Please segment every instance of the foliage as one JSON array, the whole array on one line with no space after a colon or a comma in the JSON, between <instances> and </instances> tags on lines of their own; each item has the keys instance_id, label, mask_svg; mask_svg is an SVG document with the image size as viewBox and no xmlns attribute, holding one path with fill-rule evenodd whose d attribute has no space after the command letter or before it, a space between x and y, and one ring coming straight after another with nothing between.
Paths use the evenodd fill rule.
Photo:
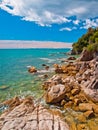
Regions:
<instances>
[{"instance_id":1,"label":"foliage","mask_svg":"<svg viewBox=\"0 0 98 130\"><path fill-rule=\"evenodd\" d=\"M98 52L98 43L92 43L94 44L89 44L87 47L87 49L88 51L93 53L94 52Z\"/></svg>"},{"instance_id":2,"label":"foliage","mask_svg":"<svg viewBox=\"0 0 98 130\"><path fill-rule=\"evenodd\" d=\"M98 28L94 29L95 28L89 28L86 34L84 35L80 38L79 39L79 40L71 46L73 47L72 52L75 54L80 54L83 50L83 48L88 47L86 48L90 51L94 51L96 46L97 49L98 45Z\"/></svg>"}]
</instances>

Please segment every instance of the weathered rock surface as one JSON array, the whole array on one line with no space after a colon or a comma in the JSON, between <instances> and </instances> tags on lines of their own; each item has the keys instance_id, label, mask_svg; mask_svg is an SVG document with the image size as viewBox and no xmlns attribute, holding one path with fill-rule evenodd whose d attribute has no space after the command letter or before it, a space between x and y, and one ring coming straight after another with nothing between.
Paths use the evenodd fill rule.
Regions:
<instances>
[{"instance_id":1,"label":"weathered rock surface","mask_svg":"<svg viewBox=\"0 0 98 130\"><path fill-rule=\"evenodd\" d=\"M66 121L63 121L59 114L53 114L55 113L51 110L49 110L39 105L40 106L34 106L34 104L31 98L26 98L28 99L23 100L21 104L17 106L12 110L11 111L7 111L0 116L0 130L69 130L69 126L64 122Z\"/></svg>"},{"instance_id":2,"label":"weathered rock surface","mask_svg":"<svg viewBox=\"0 0 98 130\"><path fill-rule=\"evenodd\" d=\"M45 95L46 101L48 103L57 103L61 101L65 96L65 91L66 93L65 88L65 86L61 84L56 85L52 86L49 88L48 89L46 93L46 97Z\"/></svg>"},{"instance_id":3,"label":"weathered rock surface","mask_svg":"<svg viewBox=\"0 0 98 130\"><path fill-rule=\"evenodd\" d=\"M89 61L93 59L94 58L94 54L93 53L88 51L85 49L84 50L82 53L81 58L80 56L80 61Z\"/></svg>"}]
</instances>

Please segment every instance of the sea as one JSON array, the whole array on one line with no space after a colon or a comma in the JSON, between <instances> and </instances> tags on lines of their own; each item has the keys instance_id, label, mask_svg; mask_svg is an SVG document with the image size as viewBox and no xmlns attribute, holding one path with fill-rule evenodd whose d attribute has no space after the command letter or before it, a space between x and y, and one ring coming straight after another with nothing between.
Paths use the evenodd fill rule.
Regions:
<instances>
[{"instance_id":1,"label":"sea","mask_svg":"<svg viewBox=\"0 0 98 130\"><path fill-rule=\"evenodd\" d=\"M35 98L37 99L41 97L43 95L43 91L42 86L43 82L47 80L43 75L48 75L48 78L52 76L54 73L53 68L53 64L57 63L58 64L62 64L62 61L68 57L67 52L69 52L71 50L67 48L63 49L0 49L0 102L4 101L15 96L25 97L26 96L31 95ZM34 66L36 67L38 71L36 74L32 74L28 72L28 68L32 66ZM47 65L49 66L49 70L45 70L45 66L43 65Z\"/></svg>"}]
</instances>

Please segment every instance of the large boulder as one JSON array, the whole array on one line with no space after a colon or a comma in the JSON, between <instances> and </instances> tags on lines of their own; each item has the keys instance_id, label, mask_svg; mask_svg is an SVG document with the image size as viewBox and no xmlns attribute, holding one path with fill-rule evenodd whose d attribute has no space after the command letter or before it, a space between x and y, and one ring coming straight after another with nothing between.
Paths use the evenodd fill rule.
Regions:
<instances>
[{"instance_id":1,"label":"large boulder","mask_svg":"<svg viewBox=\"0 0 98 130\"><path fill-rule=\"evenodd\" d=\"M64 130L69 130L69 127L66 122L62 120L61 116L59 115L60 113L58 115L58 112L55 113L53 110L49 110L40 105L36 106L34 106L34 104L32 100L33 99L27 98L29 99L26 99L19 105L12 110L11 111L7 111L3 114L0 117L0 130L59 130L57 129Z\"/></svg>"},{"instance_id":2,"label":"large boulder","mask_svg":"<svg viewBox=\"0 0 98 130\"><path fill-rule=\"evenodd\" d=\"M65 86L66 85L58 84L56 85L54 85L49 88L48 89L46 93L45 98L47 103L57 103L61 101L65 96L66 91Z\"/></svg>"},{"instance_id":3,"label":"large boulder","mask_svg":"<svg viewBox=\"0 0 98 130\"><path fill-rule=\"evenodd\" d=\"M81 61L89 61L93 59L94 58L94 54L93 53L88 51L85 49L84 49L81 55L80 60Z\"/></svg>"}]
</instances>

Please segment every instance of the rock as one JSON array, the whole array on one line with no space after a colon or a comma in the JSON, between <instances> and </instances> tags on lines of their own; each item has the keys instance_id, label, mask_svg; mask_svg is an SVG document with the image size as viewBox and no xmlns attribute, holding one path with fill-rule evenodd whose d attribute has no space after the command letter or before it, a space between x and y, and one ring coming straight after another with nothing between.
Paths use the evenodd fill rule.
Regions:
<instances>
[{"instance_id":1,"label":"rock","mask_svg":"<svg viewBox=\"0 0 98 130\"><path fill-rule=\"evenodd\" d=\"M58 68L60 66L58 64L54 64L53 66L54 68Z\"/></svg>"},{"instance_id":2,"label":"rock","mask_svg":"<svg viewBox=\"0 0 98 130\"><path fill-rule=\"evenodd\" d=\"M55 85L48 89L46 93L45 99L47 103L57 103L61 101L65 96L65 86L61 84L57 84L59 85Z\"/></svg>"},{"instance_id":3,"label":"rock","mask_svg":"<svg viewBox=\"0 0 98 130\"><path fill-rule=\"evenodd\" d=\"M66 102L67 101L63 100L61 102L61 106L64 106Z\"/></svg>"},{"instance_id":4,"label":"rock","mask_svg":"<svg viewBox=\"0 0 98 130\"><path fill-rule=\"evenodd\" d=\"M84 130L82 129L86 130L90 130L89 129L86 125L87 124L78 124L77 126L77 130Z\"/></svg>"},{"instance_id":5,"label":"rock","mask_svg":"<svg viewBox=\"0 0 98 130\"><path fill-rule=\"evenodd\" d=\"M70 101L68 102L64 105L65 110L67 108L72 108L73 104L73 103L74 102Z\"/></svg>"},{"instance_id":6,"label":"rock","mask_svg":"<svg viewBox=\"0 0 98 130\"><path fill-rule=\"evenodd\" d=\"M61 84L62 82L62 77L58 76L59 75L54 75L52 78L45 82L44 83L42 86L44 90L46 90L50 87L54 85Z\"/></svg>"},{"instance_id":7,"label":"rock","mask_svg":"<svg viewBox=\"0 0 98 130\"><path fill-rule=\"evenodd\" d=\"M94 105L93 108L94 113L98 114L98 105Z\"/></svg>"},{"instance_id":8,"label":"rock","mask_svg":"<svg viewBox=\"0 0 98 130\"><path fill-rule=\"evenodd\" d=\"M84 49L81 55L80 60L81 61L89 61L93 59L94 58L94 54L93 53L88 51L85 49Z\"/></svg>"},{"instance_id":9,"label":"rock","mask_svg":"<svg viewBox=\"0 0 98 130\"><path fill-rule=\"evenodd\" d=\"M48 81L44 82L44 84L42 86L43 89L46 90L50 87L51 87L51 82L49 81Z\"/></svg>"},{"instance_id":10,"label":"rock","mask_svg":"<svg viewBox=\"0 0 98 130\"><path fill-rule=\"evenodd\" d=\"M42 77L47 78L48 78L48 75L46 74Z\"/></svg>"},{"instance_id":11,"label":"rock","mask_svg":"<svg viewBox=\"0 0 98 130\"><path fill-rule=\"evenodd\" d=\"M77 116L77 119L78 121L83 123L86 122L86 117L82 114L81 114Z\"/></svg>"},{"instance_id":12,"label":"rock","mask_svg":"<svg viewBox=\"0 0 98 130\"><path fill-rule=\"evenodd\" d=\"M94 89L98 89L98 80L95 80L95 83L94 81L91 87L89 85L90 88Z\"/></svg>"},{"instance_id":13,"label":"rock","mask_svg":"<svg viewBox=\"0 0 98 130\"><path fill-rule=\"evenodd\" d=\"M9 88L11 86L2 85L4 86L0 86L0 90L5 90Z\"/></svg>"},{"instance_id":14,"label":"rock","mask_svg":"<svg viewBox=\"0 0 98 130\"><path fill-rule=\"evenodd\" d=\"M70 57L66 60L76 60L76 58L74 57Z\"/></svg>"},{"instance_id":15,"label":"rock","mask_svg":"<svg viewBox=\"0 0 98 130\"><path fill-rule=\"evenodd\" d=\"M76 98L74 100L74 105L76 106L80 104L81 102L81 100Z\"/></svg>"},{"instance_id":16,"label":"rock","mask_svg":"<svg viewBox=\"0 0 98 130\"><path fill-rule=\"evenodd\" d=\"M42 66L48 66L46 64L42 64Z\"/></svg>"},{"instance_id":17,"label":"rock","mask_svg":"<svg viewBox=\"0 0 98 130\"><path fill-rule=\"evenodd\" d=\"M71 92L74 97L76 95L79 94L80 90L79 88L75 88L74 90L73 88Z\"/></svg>"},{"instance_id":18,"label":"rock","mask_svg":"<svg viewBox=\"0 0 98 130\"><path fill-rule=\"evenodd\" d=\"M89 120L88 122L89 130L97 130L98 128L98 123L94 121L97 119L93 119L95 120Z\"/></svg>"},{"instance_id":19,"label":"rock","mask_svg":"<svg viewBox=\"0 0 98 130\"><path fill-rule=\"evenodd\" d=\"M17 96L13 98L5 101L4 103L3 101L3 104L8 106L9 108L13 109L17 106L21 104L21 101L20 100Z\"/></svg>"},{"instance_id":20,"label":"rock","mask_svg":"<svg viewBox=\"0 0 98 130\"><path fill-rule=\"evenodd\" d=\"M29 68L28 71L28 72L32 73L36 73L37 71L37 69L33 66Z\"/></svg>"},{"instance_id":21,"label":"rock","mask_svg":"<svg viewBox=\"0 0 98 130\"><path fill-rule=\"evenodd\" d=\"M54 75L51 79L52 82L56 82L57 84L61 84L62 82L62 77L58 75Z\"/></svg>"},{"instance_id":22,"label":"rock","mask_svg":"<svg viewBox=\"0 0 98 130\"><path fill-rule=\"evenodd\" d=\"M48 70L49 70L49 66L45 66L45 69Z\"/></svg>"},{"instance_id":23,"label":"rock","mask_svg":"<svg viewBox=\"0 0 98 130\"><path fill-rule=\"evenodd\" d=\"M12 110L5 113L0 116L0 130L53 130L51 129L55 130L59 130L57 129L64 130L69 130L69 127L66 122L65 123L57 112L56 113L55 115L54 111L50 110L49 110L40 105L36 106L34 106L33 100L32 103L28 104L32 100L28 101L30 100L25 99L20 105L16 107ZM25 101L27 102L24 102Z\"/></svg>"},{"instance_id":24,"label":"rock","mask_svg":"<svg viewBox=\"0 0 98 130\"><path fill-rule=\"evenodd\" d=\"M80 103L79 106L79 110L84 112L87 111L92 111L93 107L92 108L92 104L88 103Z\"/></svg>"},{"instance_id":25,"label":"rock","mask_svg":"<svg viewBox=\"0 0 98 130\"><path fill-rule=\"evenodd\" d=\"M92 111L86 111L84 114L84 116L88 119L95 117L94 112Z\"/></svg>"}]
</instances>

